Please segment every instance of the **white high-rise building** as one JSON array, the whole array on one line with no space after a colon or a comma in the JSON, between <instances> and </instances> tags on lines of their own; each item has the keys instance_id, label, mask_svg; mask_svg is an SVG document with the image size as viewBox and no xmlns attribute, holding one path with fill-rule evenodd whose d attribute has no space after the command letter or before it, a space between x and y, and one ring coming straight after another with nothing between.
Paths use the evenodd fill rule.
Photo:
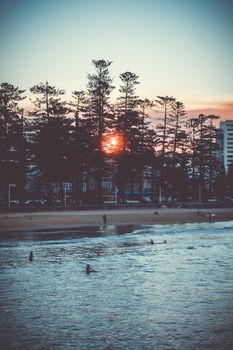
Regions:
<instances>
[{"instance_id":1,"label":"white high-rise building","mask_svg":"<svg viewBox=\"0 0 233 350\"><path fill-rule=\"evenodd\" d=\"M226 121L221 121L219 127L221 131L222 135L222 151L224 167L227 174L229 167L233 162L233 120L224 120Z\"/></svg>"}]
</instances>

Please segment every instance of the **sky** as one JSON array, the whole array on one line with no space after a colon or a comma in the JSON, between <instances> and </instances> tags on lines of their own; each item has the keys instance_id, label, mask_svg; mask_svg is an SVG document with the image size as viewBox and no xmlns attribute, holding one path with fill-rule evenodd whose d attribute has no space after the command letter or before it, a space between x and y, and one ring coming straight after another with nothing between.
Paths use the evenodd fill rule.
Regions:
<instances>
[{"instance_id":1,"label":"sky","mask_svg":"<svg viewBox=\"0 0 233 350\"><path fill-rule=\"evenodd\" d=\"M93 59L103 59L111 61L110 71L115 89L112 99L117 98L120 82L119 75L128 70L138 75L140 83L137 88L137 94L142 98L154 99L158 96L173 96L178 100L183 102L190 116L200 113L217 114L223 119L233 119L233 0L0 0L0 82L7 82L27 90L37 83L47 81L58 88L65 89L69 96L73 90L86 90L87 74L94 73Z\"/></svg>"}]
</instances>

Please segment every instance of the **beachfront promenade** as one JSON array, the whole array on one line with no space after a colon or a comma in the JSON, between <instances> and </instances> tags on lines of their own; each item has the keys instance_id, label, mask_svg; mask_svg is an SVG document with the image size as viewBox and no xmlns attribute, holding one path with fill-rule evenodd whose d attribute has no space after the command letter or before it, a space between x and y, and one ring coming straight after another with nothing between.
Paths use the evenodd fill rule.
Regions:
<instances>
[{"instance_id":1,"label":"beachfront promenade","mask_svg":"<svg viewBox=\"0 0 233 350\"><path fill-rule=\"evenodd\" d=\"M83 225L103 225L103 215L106 215L107 220L106 224L129 224L142 225L186 223L191 223L195 222L200 223L204 222L227 221L233 220L233 208L200 209L164 208L160 209L154 208L123 208L119 209L109 209L62 211L53 211L17 212L12 212L0 213L0 232L27 231L50 229L68 229Z\"/></svg>"}]
</instances>

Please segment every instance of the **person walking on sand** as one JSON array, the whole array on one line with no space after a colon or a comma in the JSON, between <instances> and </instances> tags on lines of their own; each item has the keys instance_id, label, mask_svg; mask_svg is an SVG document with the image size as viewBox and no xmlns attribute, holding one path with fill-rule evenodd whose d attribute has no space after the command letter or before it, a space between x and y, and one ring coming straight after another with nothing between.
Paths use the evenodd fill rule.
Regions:
<instances>
[{"instance_id":1,"label":"person walking on sand","mask_svg":"<svg viewBox=\"0 0 233 350\"><path fill-rule=\"evenodd\" d=\"M107 217L104 213L103 218L103 224L106 225L107 221Z\"/></svg>"},{"instance_id":2,"label":"person walking on sand","mask_svg":"<svg viewBox=\"0 0 233 350\"><path fill-rule=\"evenodd\" d=\"M91 267L88 263L86 266L86 274L90 274L91 272L95 272L97 271L92 268Z\"/></svg>"}]
</instances>

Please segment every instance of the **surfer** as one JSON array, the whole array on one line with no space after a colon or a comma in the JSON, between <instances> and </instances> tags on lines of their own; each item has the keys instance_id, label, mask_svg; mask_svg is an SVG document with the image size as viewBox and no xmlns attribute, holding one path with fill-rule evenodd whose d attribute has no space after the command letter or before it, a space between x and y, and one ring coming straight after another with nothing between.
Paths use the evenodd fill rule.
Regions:
<instances>
[{"instance_id":1,"label":"surfer","mask_svg":"<svg viewBox=\"0 0 233 350\"><path fill-rule=\"evenodd\" d=\"M151 239L150 244L153 245L154 245L154 243L153 239Z\"/></svg>"},{"instance_id":2,"label":"surfer","mask_svg":"<svg viewBox=\"0 0 233 350\"><path fill-rule=\"evenodd\" d=\"M90 274L91 272L95 272L97 271L93 269L93 267L92 269L88 263L86 266L86 274Z\"/></svg>"}]
</instances>

